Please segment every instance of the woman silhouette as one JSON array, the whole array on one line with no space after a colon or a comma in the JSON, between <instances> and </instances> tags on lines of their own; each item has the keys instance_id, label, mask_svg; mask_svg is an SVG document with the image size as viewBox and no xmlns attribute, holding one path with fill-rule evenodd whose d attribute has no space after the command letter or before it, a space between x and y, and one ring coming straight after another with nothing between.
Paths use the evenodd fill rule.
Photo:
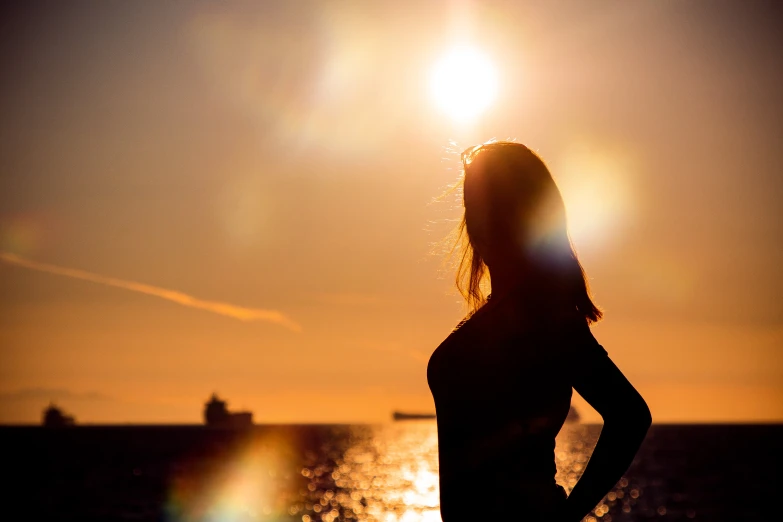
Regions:
<instances>
[{"instance_id":1,"label":"woman silhouette","mask_svg":"<svg viewBox=\"0 0 783 522\"><path fill-rule=\"evenodd\" d=\"M586 277L568 236L564 204L553 178L540 158L523 144L496 141L469 149L462 154L464 217L459 229L464 246L456 283L472 311L432 354L428 366L428 381L435 401L439 444L441 512L444 522L515 519L577 522L590 512L626 472L652 421L646 403L591 335L589 324L601 319L601 311L592 303ZM604 419L603 430L582 477L569 495L555 482L554 441L568 414L573 387ZM492 294L484 298L480 284L488 268Z\"/></svg>"}]
</instances>

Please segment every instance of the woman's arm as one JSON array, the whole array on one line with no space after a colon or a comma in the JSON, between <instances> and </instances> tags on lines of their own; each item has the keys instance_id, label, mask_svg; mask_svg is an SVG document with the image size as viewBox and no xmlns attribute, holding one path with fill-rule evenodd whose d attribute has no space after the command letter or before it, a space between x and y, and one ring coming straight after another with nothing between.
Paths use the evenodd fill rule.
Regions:
<instances>
[{"instance_id":1,"label":"woman's arm","mask_svg":"<svg viewBox=\"0 0 783 522\"><path fill-rule=\"evenodd\" d=\"M582 476L568 497L563 518L563 522L578 522L592 510L616 484L629 467L651 424L651 415L646 402L607 355L595 358L574 377L573 388L603 417L604 425L596 446Z\"/></svg>"}]
</instances>

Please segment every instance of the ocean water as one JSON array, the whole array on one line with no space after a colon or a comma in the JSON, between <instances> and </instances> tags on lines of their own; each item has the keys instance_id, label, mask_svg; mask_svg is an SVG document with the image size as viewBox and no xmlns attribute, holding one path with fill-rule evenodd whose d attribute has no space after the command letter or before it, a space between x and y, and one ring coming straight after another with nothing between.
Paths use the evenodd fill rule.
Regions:
<instances>
[{"instance_id":1,"label":"ocean water","mask_svg":"<svg viewBox=\"0 0 783 522\"><path fill-rule=\"evenodd\" d=\"M56 430L33 427L0 427L3 477L1 519L6 520L108 520L228 522L239 521L340 521L439 522L437 446L435 422L421 421L376 425L258 426L246 431L219 430L198 426L77 427ZM783 425L654 425L629 471L591 516L594 521L623 522L646 520L761 521L783 520L781 507ZM557 481L569 491L579 478L600 432L600 426L571 424L560 432L554 457L558 468ZM482 494L492 487L489 477L473 476L476 495L465 502L482 503ZM510 512L515 501L509 497Z\"/></svg>"}]
</instances>

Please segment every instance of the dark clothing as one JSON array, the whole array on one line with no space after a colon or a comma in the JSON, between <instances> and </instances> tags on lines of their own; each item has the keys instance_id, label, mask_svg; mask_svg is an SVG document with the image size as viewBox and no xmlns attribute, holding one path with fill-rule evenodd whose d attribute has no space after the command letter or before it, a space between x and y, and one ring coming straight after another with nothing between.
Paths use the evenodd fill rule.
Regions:
<instances>
[{"instance_id":1,"label":"dark clothing","mask_svg":"<svg viewBox=\"0 0 783 522\"><path fill-rule=\"evenodd\" d=\"M556 466L554 460L555 437L563 425L570 407L573 375L607 355L592 335L585 320L574 311L564 311L539 299L533 304L529 294L519 290L489 302L454 330L433 353L428 364L428 381L436 406L439 445L441 512L444 522L457 522L461 520L491 520L493 514L516 514L521 519L552 520L566 498L565 491L555 483Z\"/></svg>"}]
</instances>

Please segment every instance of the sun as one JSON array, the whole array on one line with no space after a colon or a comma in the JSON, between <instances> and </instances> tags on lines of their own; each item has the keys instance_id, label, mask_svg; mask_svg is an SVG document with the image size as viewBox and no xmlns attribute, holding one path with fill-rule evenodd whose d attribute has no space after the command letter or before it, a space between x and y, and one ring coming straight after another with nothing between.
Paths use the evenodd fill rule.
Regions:
<instances>
[{"instance_id":1,"label":"sun","mask_svg":"<svg viewBox=\"0 0 783 522\"><path fill-rule=\"evenodd\" d=\"M457 122L464 123L472 121L489 107L496 97L498 86L498 79L497 72L492 62L485 55L475 48L465 46L455 48L446 54L435 64L430 77L430 90L433 100L440 109Z\"/></svg>"}]
</instances>

